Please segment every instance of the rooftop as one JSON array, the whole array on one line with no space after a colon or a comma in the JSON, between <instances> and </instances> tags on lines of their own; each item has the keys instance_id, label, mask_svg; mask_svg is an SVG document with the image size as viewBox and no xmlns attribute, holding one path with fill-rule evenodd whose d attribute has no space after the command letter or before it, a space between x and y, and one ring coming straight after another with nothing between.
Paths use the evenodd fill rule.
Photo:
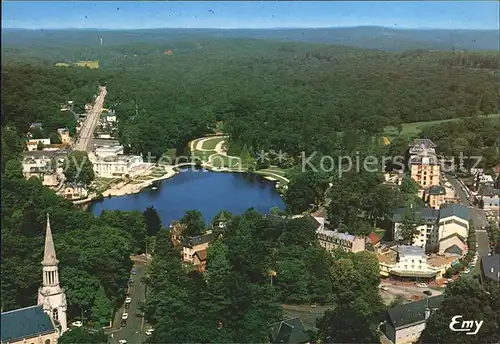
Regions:
<instances>
[{"instance_id":1,"label":"rooftop","mask_svg":"<svg viewBox=\"0 0 500 344\"><path fill-rule=\"evenodd\" d=\"M419 156L421 155L417 156L415 156L411 157L410 162L410 164L414 164L421 165L421 164L426 165L438 165L439 163L438 158L434 155Z\"/></svg>"},{"instance_id":2,"label":"rooftop","mask_svg":"<svg viewBox=\"0 0 500 344\"><path fill-rule=\"evenodd\" d=\"M430 195L445 195L446 193L446 191L444 187L442 186L438 186L434 185L436 186L432 186L426 190L426 193Z\"/></svg>"},{"instance_id":3,"label":"rooftop","mask_svg":"<svg viewBox=\"0 0 500 344\"><path fill-rule=\"evenodd\" d=\"M412 147L422 147L428 149L432 148L436 148L436 145L429 139L414 139L410 144L409 146Z\"/></svg>"},{"instance_id":4,"label":"rooftop","mask_svg":"<svg viewBox=\"0 0 500 344\"><path fill-rule=\"evenodd\" d=\"M6 343L10 342L21 341L25 338L31 338L36 337L39 335L52 333L56 331L55 327L49 316L44 312L41 305L23 308L1 313L1 342Z\"/></svg>"},{"instance_id":5,"label":"rooftop","mask_svg":"<svg viewBox=\"0 0 500 344\"><path fill-rule=\"evenodd\" d=\"M400 257L411 256L419 256L425 259L427 259L424 249L421 248L417 246L401 245L400 245L396 247L396 251L399 253Z\"/></svg>"},{"instance_id":6,"label":"rooftop","mask_svg":"<svg viewBox=\"0 0 500 344\"><path fill-rule=\"evenodd\" d=\"M194 237L186 237L183 243L184 246L187 247L193 248L193 247L208 243L213 240L214 236L214 234L212 233L208 233L203 235Z\"/></svg>"},{"instance_id":7,"label":"rooftop","mask_svg":"<svg viewBox=\"0 0 500 344\"><path fill-rule=\"evenodd\" d=\"M418 301L413 302L397 307L391 308L387 310L388 321L395 327L393 328L399 328L408 325L416 323L423 322L426 320L426 309L437 309L441 304L444 299L444 295L435 296L426 298Z\"/></svg>"},{"instance_id":8,"label":"rooftop","mask_svg":"<svg viewBox=\"0 0 500 344\"><path fill-rule=\"evenodd\" d=\"M297 344L306 343L310 341L310 337L305 331L304 327L301 321L298 317L296 317L276 323L270 325L270 334L272 343L280 343Z\"/></svg>"},{"instance_id":9,"label":"rooftop","mask_svg":"<svg viewBox=\"0 0 500 344\"><path fill-rule=\"evenodd\" d=\"M499 282L500 280L500 254L493 254L495 255L481 257L481 269L482 275L486 278L495 282Z\"/></svg>"},{"instance_id":10,"label":"rooftop","mask_svg":"<svg viewBox=\"0 0 500 344\"><path fill-rule=\"evenodd\" d=\"M467 207L463 205L459 204L455 204L453 203L451 204L443 204L440 206L439 213L439 219L443 219L447 217L455 216L468 221L469 219L469 211Z\"/></svg>"}]
</instances>

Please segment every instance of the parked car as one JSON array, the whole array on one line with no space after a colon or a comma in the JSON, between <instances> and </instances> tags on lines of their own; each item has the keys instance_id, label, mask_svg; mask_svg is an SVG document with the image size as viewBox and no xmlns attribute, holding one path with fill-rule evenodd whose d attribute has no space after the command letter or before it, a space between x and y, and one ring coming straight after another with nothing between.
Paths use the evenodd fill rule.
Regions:
<instances>
[{"instance_id":1,"label":"parked car","mask_svg":"<svg viewBox=\"0 0 500 344\"><path fill-rule=\"evenodd\" d=\"M422 292L425 293L423 294L430 296L432 295L432 292L430 290L426 290Z\"/></svg>"},{"instance_id":2,"label":"parked car","mask_svg":"<svg viewBox=\"0 0 500 344\"><path fill-rule=\"evenodd\" d=\"M387 291L389 289L385 286L381 286L380 289L384 291Z\"/></svg>"},{"instance_id":3,"label":"parked car","mask_svg":"<svg viewBox=\"0 0 500 344\"><path fill-rule=\"evenodd\" d=\"M117 342L120 344L127 344L127 341L124 339L122 339Z\"/></svg>"},{"instance_id":4,"label":"parked car","mask_svg":"<svg viewBox=\"0 0 500 344\"><path fill-rule=\"evenodd\" d=\"M71 326L76 327L78 328L83 326L83 325L82 321L75 321L71 323Z\"/></svg>"},{"instance_id":5,"label":"parked car","mask_svg":"<svg viewBox=\"0 0 500 344\"><path fill-rule=\"evenodd\" d=\"M125 302L127 304L131 303L131 297L126 297Z\"/></svg>"},{"instance_id":6,"label":"parked car","mask_svg":"<svg viewBox=\"0 0 500 344\"><path fill-rule=\"evenodd\" d=\"M427 288L428 287L427 284L423 283L417 283L416 286L422 288Z\"/></svg>"},{"instance_id":7,"label":"parked car","mask_svg":"<svg viewBox=\"0 0 500 344\"><path fill-rule=\"evenodd\" d=\"M125 327L127 323L127 321L122 319L121 322L121 327Z\"/></svg>"},{"instance_id":8,"label":"parked car","mask_svg":"<svg viewBox=\"0 0 500 344\"><path fill-rule=\"evenodd\" d=\"M149 336L153 334L154 330L154 329L151 328L151 329L146 330L145 333L148 337Z\"/></svg>"},{"instance_id":9,"label":"parked car","mask_svg":"<svg viewBox=\"0 0 500 344\"><path fill-rule=\"evenodd\" d=\"M132 268L131 273L133 275L137 274L136 273L136 268Z\"/></svg>"},{"instance_id":10,"label":"parked car","mask_svg":"<svg viewBox=\"0 0 500 344\"><path fill-rule=\"evenodd\" d=\"M128 312L127 314L126 312L122 314L122 320L127 320L128 318Z\"/></svg>"}]
</instances>

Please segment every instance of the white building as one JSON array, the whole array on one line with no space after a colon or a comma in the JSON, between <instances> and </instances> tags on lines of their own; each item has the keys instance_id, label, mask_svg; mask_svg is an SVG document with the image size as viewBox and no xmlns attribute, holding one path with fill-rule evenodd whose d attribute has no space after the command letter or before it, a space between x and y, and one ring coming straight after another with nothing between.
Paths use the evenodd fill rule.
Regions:
<instances>
[{"instance_id":1,"label":"white building","mask_svg":"<svg viewBox=\"0 0 500 344\"><path fill-rule=\"evenodd\" d=\"M124 151L124 147L120 145L116 145L118 146L105 146L97 147L94 152L95 156L99 158L114 157L119 155L123 155Z\"/></svg>"},{"instance_id":2,"label":"white building","mask_svg":"<svg viewBox=\"0 0 500 344\"><path fill-rule=\"evenodd\" d=\"M70 143L71 141L70 132L68 128L58 128L57 131L61 139L61 142L64 143Z\"/></svg>"},{"instance_id":3,"label":"white building","mask_svg":"<svg viewBox=\"0 0 500 344\"><path fill-rule=\"evenodd\" d=\"M33 151L37 150L39 142L40 143L42 143L44 145L50 145L51 143L50 138L46 138L48 139L31 139L26 142L28 152L29 151Z\"/></svg>"},{"instance_id":4,"label":"white building","mask_svg":"<svg viewBox=\"0 0 500 344\"><path fill-rule=\"evenodd\" d=\"M394 240L400 239L400 228L404 220L405 213L414 211L416 217L421 221L418 227L418 234L413 238L412 245L431 251L445 253L453 247L455 254L457 247L464 249L465 242L468 236L469 226L469 215L468 208L459 204L442 204L438 210L429 208L413 209L409 209L401 208L396 210L393 215L394 233ZM451 236L461 241L464 245L455 245L454 240L450 241Z\"/></svg>"},{"instance_id":5,"label":"white building","mask_svg":"<svg viewBox=\"0 0 500 344\"><path fill-rule=\"evenodd\" d=\"M92 161L93 165L93 169L96 175L100 177L112 177L121 176L126 174L130 174L131 170L140 166L144 164L142 157L138 156L126 155L118 155L116 156L110 156L103 158L98 158Z\"/></svg>"},{"instance_id":6,"label":"white building","mask_svg":"<svg viewBox=\"0 0 500 344\"><path fill-rule=\"evenodd\" d=\"M429 318L432 312L438 309L444 298L444 296L441 295L427 298L400 306L391 308L387 310L385 333L388 339L395 344L407 344L416 342L425 328L427 319Z\"/></svg>"}]
</instances>

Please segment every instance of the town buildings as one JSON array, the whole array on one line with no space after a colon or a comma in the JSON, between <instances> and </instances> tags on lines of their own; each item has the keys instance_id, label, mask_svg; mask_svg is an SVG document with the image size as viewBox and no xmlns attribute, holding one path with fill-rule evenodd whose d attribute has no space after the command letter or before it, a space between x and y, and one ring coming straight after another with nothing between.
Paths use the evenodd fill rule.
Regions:
<instances>
[{"instance_id":1,"label":"town buildings","mask_svg":"<svg viewBox=\"0 0 500 344\"><path fill-rule=\"evenodd\" d=\"M446 191L444 186L439 186L435 185L428 188L424 191L424 199L429 206L431 208L435 209L439 209L441 205L446 203Z\"/></svg>"},{"instance_id":2,"label":"town buildings","mask_svg":"<svg viewBox=\"0 0 500 344\"><path fill-rule=\"evenodd\" d=\"M426 322L432 313L438 309L445 297L441 295L439 296L429 297L424 299L388 309L386 314L385 331L386 337L395 344L407 344L416 342L425 328Z\"/></svg>"},{"instance_id":3,"label":"town buildings","mask_svg":"<svg viewBox=\"0 0 500 344\"><path fill-rule=\"evenodd\" d=\"M412 245L417 246L432 252L448 253L452 249L455 253L458 249L462 254L466 254L466 240L468 236L469 226L469 212L467 207L459 204L442 204L439 209L423 208L418 209L410 208L411 209L402 208L396 209L393 214L393 236L395 240L399 240L400 236L400 229L406 214L413 212L419 222L417 225L418 234L413 238Z\"/></svg>"},{"instance_id":4,"label":"town buildings","mask_svg":"<svg viewBox=\"0 0 500 344\"><path fill-rule=\"evenodd\" d=\"M42 285L39 290L38 295L38 301L37 305L5 312L1 312L1 344L29 344L33 343L48 344L56 344L59 336L68 330L66 315L67 306L65 293L60 284L58 269L58 261L56 257L56 253L51 230L49 216L47 215L44 255L41 263L43 267L42 272Z\"/></svg>"},{"instance_id":5,"label":"town buildings","mask_svg":"<svg viewBox=\"0 0 500 344\"><path fill-rule=\"evenodd\" d=\"M210 243L214 239L214 235L212 231L208 231L207 233L199 236L193 237L187 237L183 239L182 244L182 261L186 263L192 264L195 262L195 257L194 257L197 252L201 252L197 254L198 258L196 258L202 264L206 259L206 251Z\"/></svg>"},{"instance_id":6,"label":"town buildings","mask_svg":"<svg viewBox=\"0 0 500 344\"><path fill-rule=\"evenodd\" d=\"M440 173L441 173L439 161L435 151L436 146L430 139L415 139L410 145L409 151L410 157L409 161L411 178L415 180L420 186L423 189L436 185L440 185Z\"/></svg>"},{"instance_id":7,"label":"town buildings","mask_svg":"<svg viewBox=\"0 0 500 344\"><path fill-rule=\"evenodd\" d=\"M26 142L27 150L30 151L34 151L38 150L40 144L42 147L44 146L52 144L50 138L46 138L44 139L30 139Z\"/></svg>"},{"instance_id":8,"label":"town buildings","mask_svg":"<svg viewBox=\"0 0 500 344\"><path fill-rule=\"evenodd\" d=\"M341 233L336 231L328 230L323 230L321 231L317 231L317 235L319 242L319 244L329 252L332 253L338 249L343 250L347 252L351 252L355 253L360 252L365 250L365 237L358 236L352 235L348 233Z\"/></svg>"},{"instance_id":9,"label":"town buildings","mask_svg":"<svg viewBox=\"0 0 500 344\"><path fill-rule=\"evenodd\" d=\"M58 133L61 139L61 142L64 143L68 144L71 143L71 139L70 132L68 128L59 128L58 130L57 128L57 133Z\"/></svg>"}]
</instances>

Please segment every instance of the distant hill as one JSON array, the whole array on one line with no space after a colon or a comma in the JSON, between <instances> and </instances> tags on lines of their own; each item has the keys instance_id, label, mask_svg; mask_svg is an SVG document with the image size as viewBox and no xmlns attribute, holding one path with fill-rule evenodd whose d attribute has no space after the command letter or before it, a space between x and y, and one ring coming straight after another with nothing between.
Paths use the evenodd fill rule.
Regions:
<instances>
[{"instance_id":1,"label":"distant hill","mask_svg":"<svg viewBox=\"0 0 500 344\"><path fill-rule=\"evenodd\" d=\"M380 27L356 27L352 28L287 29L161 29L139 30L100 30L88 29L42 30L2 29L2 48L53 47L62 47L70 45L77 45L81 47L97 47L101 36L106 46L114 46L135 43L165 43L182 40L191 40L211 38L241 38L277 41L317 43L340 45L359 48L384 50L390 52L398 52L417 49L450 51L455 50L484 51L498 51L500 38L498 30L455 30L433 29L420 30L414 29L396 29Z\"/></svg>"}]
</instances>

